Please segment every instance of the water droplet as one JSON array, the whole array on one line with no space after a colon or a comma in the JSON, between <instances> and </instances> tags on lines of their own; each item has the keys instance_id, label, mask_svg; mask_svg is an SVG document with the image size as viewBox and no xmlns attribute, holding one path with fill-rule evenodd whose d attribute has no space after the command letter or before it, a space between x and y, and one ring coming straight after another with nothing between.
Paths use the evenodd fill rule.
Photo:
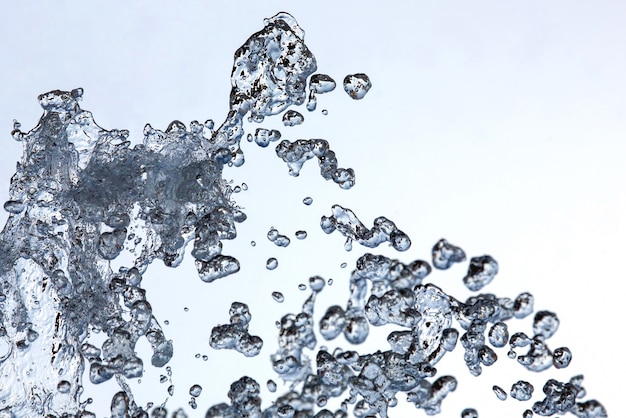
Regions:
<instances>
[{"instance_id":1,"label":"water droplet","mask_svg":"<svg viewBox=\"0 0 626 418\"><path fill-rule=\"evenodd\" d=\"M194 397L199 397L202 391L202 387L200 385L196 384L195 384L191 386L189 390L189 394Z\"/></svg>"},{"instance_id":2,"label":"water droplet","mask_svg":"<svg viewBox=\"0 0 626 418\"><path fill-rule=\"evenodd\" d=\"M507 399L507 395L505 391L500 387L496 385L494 385L492 389L493 389L493 391L496 395L498 399L503 401Z\"/></svg>"},{"instance_id":3,"label":"water droplet","mask_svg":"<svg viewBox=\"0 0 626 418\"><path fill-rule=\"evenodd\" d=\"M294 110L289 110L283 115L283 119L282 119L284 126L290 127L302 124L304 122L304 118L302 114Z\"/></svg>"},{"instance_id":4,"label":"water droplet","mask_svg":"<svg viewBox=\"0 0 626 418\"><path fill-rule=\"evenodd\" d=\"M358 100L362 99L367 93L370 89L372 85L369 78L366 74L359 73L355 74L350 74L345 77L343 81L344 89L347 94L353 99Z\"/></svg>"},{"instance_id":5,"label":"water droplet","mask_svg":"<svg viewBox=\"0 0 626 418\"><path fill-rule=\"evenodd\" d=\"M272 270L276 269L278 265L278 261L276 258L272 257L268 259L266 263L266 267L268 270Z\"/></svg>"},{"instance_id":6,"label":"water droplet","mask_svg":"<svg viewBox=\"0 0 626 418\"><path fill-rule=\"evenodd\" d=\"M312 204L313 203L313 199L310 197L306 197L303 199L303 203L308 206Z\"/></svg>"},{"instance_id":7,"label":"water droplet","mask_svg":"<svg viewBox=\"0 0 626 418\"><path fill-rule=\"evenodd\" d=\"M272 380L271 379L267 381L267 387L269 391L273 393L276 392L277 388L277 384Z\"/></svg>"},{"instance_id":8,"label":"water droplet","mask_svg":"<svg viewBox=\"0 0 626 418\"><path fill-rule=\"evenodd\" d=\"M280 303L284 302L284 296L281 292L275 291L273 292L272 293L272 297L276 302Z\"/></svg>"},{"instance_id":9,"label":"water droplet","mask_svg":"<svg viewBox=\"0 0 626 418\"><path fill-rule=\"evenodd\" d=\"M307 232L303 230L299 230L295 232L295 235L297 239L302 240L306 238L307 236Z\"/></svg>"}]
</instances>

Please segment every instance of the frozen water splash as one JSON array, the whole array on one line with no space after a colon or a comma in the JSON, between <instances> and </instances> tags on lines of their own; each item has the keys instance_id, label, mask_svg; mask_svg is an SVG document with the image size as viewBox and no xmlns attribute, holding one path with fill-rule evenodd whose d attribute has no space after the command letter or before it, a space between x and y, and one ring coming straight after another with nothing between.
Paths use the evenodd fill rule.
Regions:
<instances>
[{"instance_id":1,"label":"frozen water splash","mask_svg":"<svg viewBox=\"0 0 626 418\"><path fill-rule=\"evenodd\" d=\"M215 349L233 349L243 354L247 357L252 357L258 355L263 345L263 340L259 337L248 334L248 329L251 317L247 304L239 302L233 302L229 312L231 323L214 327L211 332L210 340L210 346Z\"/></svg>"},{"instance_id":2,"label":"frozen water splash","mask_svg":"<svg viewBox=\"0 0 626 418\"><path fill-rule=\"evenodd\" d=\"M339 205L333 205L331 209L332 215L321 217L321 227L324 232L329 234L337 230L347 238L345 247L349 252L352 248L352 241L356 241L363 246L370 248L374 248L384 242L389 242L392 247L399 251L405 251L409 249L411 244L409 237L405 233L398 229L392 221L382 216L375 219L372 229L368 229L356 216L350 209L344 208Z\"/></svg>"},{"instance_id":3,"label":"frozen water splash","mask_svg":"<svg viewBox=\"0 0 626 418\"><path fill-rule=\"evenodd\" d=\"M228 116L216 130L213 122L172 122L163 132L146 124L143 143L131 147L127 130L104 130L78 105L83 90L49 92L38 97L45 112L36 128L24 134L16 122L12 136L24 144L24 154L12 179L9 200L3 205L10 216L0 238L0 303L2 307L0 335L9 351L0 359L0 415L5 416L93 416L83 395L82 376L86 368L93 384L115 378L121 389L111 400L111 417L147 417L149 412L136 404L126 380L142 376L144 361L134 348L143 337L152 348L151 365L164 368L174 355L174 346L162 330L142 287L143 274L156 258L173 268L181 264L188 243L201 280L210 282L238 272L239 260L222 253L222 241L236 238L235 224L247 218L231 198L238 190L222 179L223 165L240 166L245 160L239 143L244 134L243 121L260 122L305 102L305 85L310 76L307 110L315 110L318 95L336 89L332 77L316 73L316 61L303 42L304 32L292 16L282 13L265 20L265 28L251 36L235 54ZM535 314L532 339L519 331L509 336L509 319L523 319L533 312L534 297L526 292L513 299L483 293L461 302L433 283L423 283L433 268L424 260L407 263L368 253L359 258L350 276L347 305L329 307L319 322L318 332L326 341L342 337L355 346L367 340L371 327L395 326L387 337L388 350L368 353L317 346L314 304L327 281L315 275L309 281L310 293L299 313L284 315L278 323L278 349L271 357L273 369L290 388L262 410L259 383L246 375L232 384L228 393L229 402L210 407L205 417L303 417L330 418L388 416L388 409L397 406L399 394L429 415L438 414L447 395L458 388L455 377L438 373L437 364L461 342L469 372L476 376L499 359L493 349L510 345L508 356L532 371L567 367L573 355L566 346L550 351L545 342L558 330L559 318L548 310ZM412 241L387 218L379 217L368 230L351 211L336 204L320 223L326 234L337 230L347 238L346 250L354 240L371 249L386 241L398 251L408 250ZM322 176L346 190L354 185L354 171L340 168L326 140L281 141L275 150L296 177L307 160L317 157ZM564 383L549 379L543 389L545 397L523 416L572 413L579 417L607 417L605 409L595 400L583 402L582 375ZM251 315L245 303L232 302L229 324L215 326L208 341L213 348L235 349L247 356L258 355L264 341L248 332ZM471 291L479 291L493 280L499 265L489 256L472 258L464 282ZM432 265L438 270L466 261L463 250L441 239L432 249ZM344 79L344 90L354 99L362 99L372 85L365 74L354 74ZM281 139L280 132L261 128L247 138L263 148ZM511 389L511 397L520 400L530 399L533 387L520 380ZM125 252L131 255L130 265L112 271L111 262ZM267 237L278 246L286 246L290 240L273 228ZM189 389L189 406L195 410L202 388L196 384ZM165 406L149 405L151 417L167 417ZM97 347L88 337L94 331L106 336L104 343ZM342 400L339 410L325 408L332 397ZM467 408L462 417L478 417L477 410ZM265 267L274 270L279 262L270 257ZM528 353L518 356L515 349L528 346ZM276 382L268 380L268 390L277 392ZM273 298L281 303L285 297L276 290ZM41 352L50 353L49 361L40 361ZM181 408L169 416L188 416ZM498 387L498 396L508 396Z\"/></svg>"},{"instance_id":4,"label":"frozen water splash","mask_svg":"<svg viewBox=\"0 0 626 418\"><path fill-rule=\"evenodd\" d=\"M288 164L289 170L289 174L295 177L299 176L301 170L305 162L315 157L318 161L321 175L325 180L332 180L343 189L348 189L355 185L355 174L353 169L349 168L346 169L338 167L338 162L334 152L330 149L327 141L322 139L313 139L307 140L301 139L294 142L286 140L281 141L276 148L276 155Z\"/></svg>"}]
</instances>

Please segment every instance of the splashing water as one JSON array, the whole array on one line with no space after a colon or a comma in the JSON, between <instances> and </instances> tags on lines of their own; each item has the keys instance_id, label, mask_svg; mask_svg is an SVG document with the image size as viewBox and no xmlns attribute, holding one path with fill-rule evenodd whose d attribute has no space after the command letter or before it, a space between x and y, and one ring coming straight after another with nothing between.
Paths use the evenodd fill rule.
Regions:
<instances>
[{"instance_id":1,"label":"splashing water","mask_svg":"<svg viewBox=\"0 0 626 418\"><path fill-rule=\"evenodd\" d=\"M217 130L212 122L172 122L164 132L146 124L143 143L131 147L127 131L102 129L80 105L82 88L68 92L55 90L38 97L44 113L37 127L24 134L16 122L12 136L23 143L24 153L10 184L10 198L3 206L10 216L0 238L1 316L0 336L10 348L0 360L1 416L93 416L83 395L82 374L87 367L90 381L96 384L115 378L121 389L111 400L111 417L147 417L148 412L136 404L126 380L142 377L144 360L137 355L136 344L143 338L152 349L151 365L164 368L174 355L174 342L168 340L141 285L149 265L158 258L171 268L181 265L188 243L200 280L209 283L237 273L241 265L235 257L222 254L223 241L237 238L236 225L247 217L231 198L235 191L222 177L223 165L238 167L245 162L241 146L244 118L256 123L285 111L283 119L288 127L303 122L303 116L288 107L305 103L308 83L307 111L315 111L318 95L335 90L334 79L316 72L316 60L303 42L304 32L290 14L280 13L272 17L235 52L229 113ZM350 277L347 306L330 305L319 322L319 335L329 342L341 335L355 346L369 338L370 327L395 326L387 338L388 348L369 353L320 347L311 359L308 352L317 349L314 315L315 302L327 283L321 276L309 278L309 295L299 312L284 315L278 323L278 350L270 356L273 370L290 388L262 410L259 384L247 375L232 383L228 395L230 402L213 405L205 417L347 417L387 416L401 395L429 415L438 414L446 397L458 387L454 376L440 375L434 366L461 341L468 371L476 377L499 360L493 348L511 347L507 356L532 372L567 367L573 355L567 346L550 351L546 342L558 330L559 318L550 310L535 313L532 338L518 331L509 336L508 320L525 318L533 312L534 297L526 292L513 299L480 293L462 302L434 284L422 282L433 270L426 260L402 261L368 253L358 259ZM355 242L372 249L387 241L397 251L408 251L412 240L386 217L375 218L373 228L367 229L351 210L334 204L331 215L321 217L321 228L327 235L336 230L346 237L346 250ZM347 190L354 185L354 170L340 168L327 140L318 139L278 142L275 154L288 164L290 174L297 177L305 161L317 157L322 177ZM564 383L550 378L543 387L544 399L535 403L523 416L571 413L579 417L606 417L606 411L597 400L583 401L582 375ZM229 324L213 327L209 344L216 349L233 349L249 357L259 355L264 340L247 332L251 317L247 304L232 302ZM471 258L463 283L474 293L494 281L499 264L489 255ZM432 265L440 271L466 260L464 251L442 239L432 248ZM358 73L344 78L344 90L354 99L362 99L372 86L368 76ZM280 132L259 127L247 140L265 148L282 137ZM523 402L532 398L533 386L520 380L511 387L511 397ZM276 245L284 248L291 240L272 227L266 236ZM114 272L110 264L126 249L135 259ZM100 348L86 341L90 331L107 335ZM189 390L193 410L203 387L194 384ZM168 416L163 404L149 411L152 417ZM333 397L343 401L335 412L325 408ZM508 394L499 386L492 386L499 399L505 400ZM462 417L477 417L479 412L469 407L462 412ZM270 257L265 268L274 270L279 262ZM271 297L282 304L284 295L275 290ZM270 393L278 391L274 380L266 381ZM518 356L515 349L528 346L528 353ZM181 408L170 416L187 416ZM297 231L296 237L303 240L307 232ZM41 352L49 353L49 358L40 361Z\"/></svg>"}]
</instances>

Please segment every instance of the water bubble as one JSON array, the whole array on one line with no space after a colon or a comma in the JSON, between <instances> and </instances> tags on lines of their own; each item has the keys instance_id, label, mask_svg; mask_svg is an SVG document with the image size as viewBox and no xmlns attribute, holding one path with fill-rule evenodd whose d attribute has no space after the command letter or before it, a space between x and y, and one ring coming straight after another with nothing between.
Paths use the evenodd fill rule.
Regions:
<instances>
[{"instance_id":1,"label":"water bubble","mask_svg":"<svg viewBox=\"0 0 626 418\"><path fill-rule=\"evenodd\" d=\"M359 100L363 98L367 93L370 89L372 85L369 77L365 74L359 73L354 74L350 74L345 77L343 81L344 90L352 99Z\"/></svg>"},{"instance_id":2,"label":"water bubble","mask_svg":"<svg viewBox=\"0 0 626 418\"><path fill-rule=\"evenodd\" d=\"M270 258L268 258L266 262L266 267L268 270L272 270L276 269L278 265L278 261L276 258L272 257Z\"/></svg>"}]
</instances>

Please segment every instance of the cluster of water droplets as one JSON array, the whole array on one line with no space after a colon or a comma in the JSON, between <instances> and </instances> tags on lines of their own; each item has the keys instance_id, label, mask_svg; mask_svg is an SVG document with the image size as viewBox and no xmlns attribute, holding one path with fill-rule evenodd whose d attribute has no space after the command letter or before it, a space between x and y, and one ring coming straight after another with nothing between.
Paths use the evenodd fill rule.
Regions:
<instances>
[{"instance_id":1,"label":"cluster of water droplets","mask_svg":"<svg viewBox=\"0 0 626 418\"><path fill-rule=\"evenodd\" d=\"M411 244L410 237L396 227L395 223L383 216L376 218L373 223L373 227L369 229L357 218L353 211L337 204L332 206L330 216L323 216L321 219L321 226L323 231L328 234L338 231L346 237L345 248L349 252L352 248L352 242L356 241L360 244L369 248L374 248L384 242L389 242L392 247L399 251L405 251L409 249Z\"/></svg>"},{"instance_id":2,"label":"cluster of water droplets","mask_svg":"<svg viewBox=\"0 0 626 418\"><path fill-rule=\"evenodd\" d=\"M265 28L251 36L235 53L228 115L217 129L212 121L172 122L163 132L146 124L143 143L131 147L127 130L103 130L79 104L83 91L52 91L38 97L44 113L37 127L24 134L17 123L12 136L24 144L24 154L11 181L10 198L4 206L10 215L0 239L0 336L9 349L0 360L0 413L4 416L94 416L87 410L90 400L82 401L82 374L88 363L90 381L97 384L115 377L121 389L111 401L111 417L148 417L148 410L136 404L126 380L142 376L144 360L136 354L136 343L144 337L152 349L151 365L164 368L174 355L174 342L167 339L141 285L146 268L157 258L172 268L181 264L188 243L201 281L209 283L240 271L239 260L222 252L222 241L236 238L236 225L247 217L231 198L235 190L222 177L223 165L240 166L245 160L240 146L245 116L253 123L283 112L284 126L301 124L305 117L287 107L305 104L308 111L315 111L319 95L333 91L337 83L327 75L316 73L316 60L303 42L304 33L293 17L284 12L265 20ZM497 361L494 349L510 344L509 356L531 371L567 367L572 355L565 346L550 352L546 342L558 328L558 318L549 310L536 313L532 339L519 332L509 336L507 320L524 318L533 312L533 296L525 292L514 299L481 293L461 302L436 285L423 280L434 270L424 259L406 263L369 252L360 257L350 275L347 306L330 306L316 325L314 318L315 301L327 282L319 276L309 278L310 293L299 312L284 315L278 323L278 350L270 356L274 371L290 388L262 410L259 385L252 377L244 376L230 385L227 402L209 408L206 417L348 417L386 416L401 395L429 415L438 413L446 396L458 387L455 377L437 374L436 364L461 341L467 366L473 376ZM375 218L372 228L365 227L351 210L334 205L331 216L322 216L321 227L326 234L337 230L347 238L346 249L355 241L371 249L387 241L395 250L406 251L411 239L386 217ZM280 141L275 150L296 177L305 161L317 157L322 177L346 189L354 186L354 170L338 168L336 156L324 139ZM578 401L585 395L579 375L566 384L550 379L543 388L545 399L534 404L523 416L571 412L580 417L606 417L606 410L596 401ZM213 348L235 349L247 356L258 355L264 341L248 332L251 316L246 303L232 302L229 323L214 327L209 341ZM364 343L372 327L399 326L387 336L388 349L369 353L317 346L316 330L328 342L342 335L350 344ZM470 291L479 291L495 278L499 266L491 256L472 257L463 281ZM441 271L466 260L465 251L441 239L432 249L432 266ZM343 88L352 99L362 99L372 86L368 77L361 73L345 76ZM264 148L281 139L281 132L260 128L247 138ZM534 390L521 380L511 387L511 398L528 401ZM110 263L126 250L135 257L130 266L113 271ZM289 245L289 238L271 227L267 238L279 247ZM196 384L189 389L192 410L203 389ZM151 408L152 417L167 417L165 405ZM89 342L92 333L107 335L100 347ZM331 397L341 400L338 410L325 409ZM508 397L503 388L493 386L499 399ZM462 417L478 416L474 409L465 409ZM528 353L518 356L514 349L529 346ZM266 385L272 393L278 388L271 378ZM277 259L270 258L266 268L276 269ZM275 290L273 298L281 303L285 296ZM50 358L40 362L41 352L50 352ZM181 408L170 416L187 416ZM296 237L303 240L307 232L298 230Z\"/></svg>"}]
</instances>

